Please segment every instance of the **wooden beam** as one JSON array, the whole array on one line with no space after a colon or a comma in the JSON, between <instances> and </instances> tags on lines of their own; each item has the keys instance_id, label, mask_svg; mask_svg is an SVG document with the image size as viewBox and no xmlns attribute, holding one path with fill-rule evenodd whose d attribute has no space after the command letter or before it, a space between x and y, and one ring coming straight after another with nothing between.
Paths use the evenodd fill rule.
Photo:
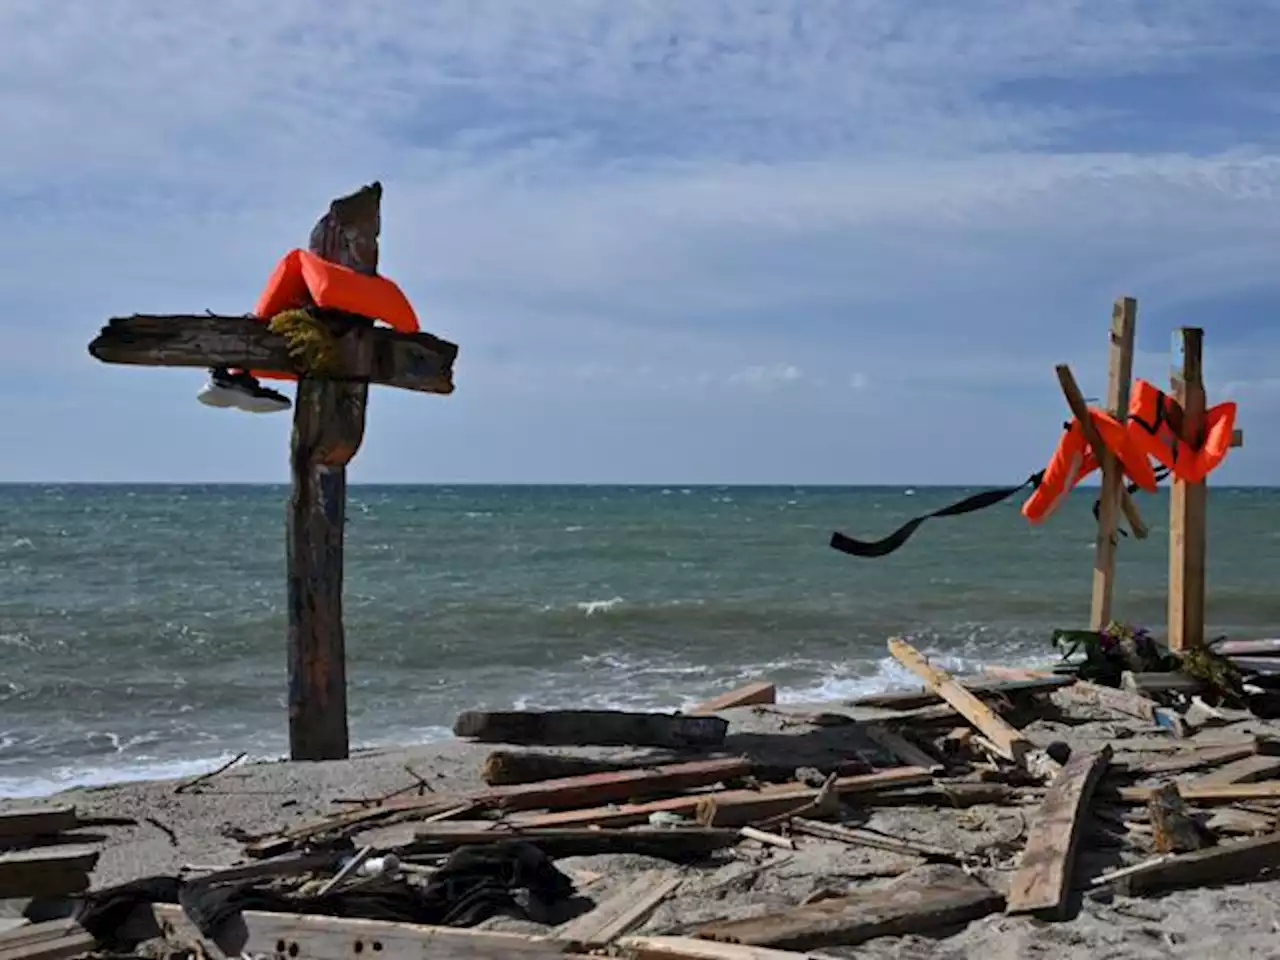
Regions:
<instances>
[{"instance_id":1,"label":"wooden beam","mask_svg":"<svg viewBox=\"0 0 1280 960\"><path fill-rule=\"evenodd\" d=\"M1121 890L1129 894L1146 893L1192 886L1214 886L1236 882L1247 882L1280 865L1280 833L1273 833L1252 839L1228 843L1180 855L1162 856L1128 869L1115 881Z\"/></svg>"},{"instance_id":2,"label":"wooden beam","mask_svg":"<svg viewBox=\"0 0 1280 960\"><path fill-rule=\"evenodd\" d=\"M899 638L891 638L887 644L891 655L920 678L932 691L936 693L990 740L1002 757L1020 765L1024 764L1032 750L1032 743L972 693L959 684L944 670L933 665L911 645Z\"/></svg>"},{"instance_id":3,"label":"wooden beam","mask_svg":"<svg viewBox=\"0 0 1280 960\"><path fill-rule=\"evenodd\" d=\"M672 936L656 936L652 937L630 937L620 940L618 946L622 956L631 960L805 960L805 955L793 952L735 944L720 943L690 937Z\"/></svg>"},{"instance_id":4,"label":"wooden beam","mask_svg":"<svg viewBox=\"0 0 1280 960\"><path fill-rule=\"evenodd\" d=\"M937 864L880 886L861 889L854 893L751 918L714 922L697 929L697 936L708 940L785 949L805 950L836 946L855 946L878 937L923 934L940 927L969 922L1000 909L1004 898L958 867Z\"/></svg>"},{"instance_id":5,"label":"wooden beam","mask_svg":"<svg viewBox=\"0 0 1280 960\"><path fill-rule=\"evenodd\" d=\"M1097 432L1088 414L1088 404L1068 365L1062 364L1055 368L1061 389L1074 417L1079 421L1086 440L1095 451L1104 450L1105 446ZM1149 529L1144 523L1136 505L1127 491L1122 486L1120 498L1120 505L1136 539L1145 539L1149 534Z\"/></svg>"},{"instance_id":6,"label":"wooden beam","mask_svg":"<svg viewBox=\"0 0 1280 960\"><path fill-rule=\"evenodd\" d=\"M646 746L672 748L716 747L723 743L729 722L720 717L607 710L549 710L545 711L465 711L456 718L453 731L456 736L487 743L508 743L520 745L575 746Z\"/></svg>"},{"instance_id":7,"label":"wooden beam","mask_svg":"<svg viewBox=\"0 0 1280 960\"><path fill-rule=\"evenodd\" d=\"M17 808L0 813L0 838L9 839L56 835L65 831L75 829L79 824L75 806L61 805L59 806L32 808Z\"/></svg>"},{"instance_id":8,"label":"wooden beam","mask_svg":"<svg viewBox=\"0 0 1280 960\"><path fill-rule=\"evenodd\" d=\"M196 367L223 366L297 374L302 372L288 350L286 341L259 318L207 315L135 315L111 319L88 348L91 355L105 363L170 367ZM425 393L448 394L454 391L453 368L458 346L425 333L406 334L383 327L349 327L337 336L344 377Z\"/></svg>"},{"instance_id":9,"label":"wooden beam","mask_svg":"<svg viewBox=\"0 0 1280 960\"><path fill-rule=\"evenodd\" d=\"M1280 800L1280 781L1271 780L1261 782L1230 784L1212 784L1204 785L1195 782L1179 784L1179 793L1184 800L1200 803L1250 801L1271 801ZM1118 790L1121 801L1133 803L1146 803L1158 788L1154 787L1129 787Z\"/></svg>"},{"instance_id":10,"label":"wooden beam","mask_svg":"<svg viewBox=\"0 0 1280 960\"><path fill-rule=\"evenodd\" d=\"M1008 697L1018 695L1047 694L1076 682L1076 677L1063 675L1043 675L1032 677L1007 678L994 676L954 677L955 682L980 698ZM917 690L895 691L865 695L849 702L850 706L902 710L907 710L943 702L938 693L930 688Z\"/></svg>"},{"instance_id":11,"label":"wooden beam","mask_svg":"<svg viewBox=\"0 0 1280 960\"><path fill-rule=\"evenodd\" d=\"M463 928L246 910L226 922L215 945L223 956L257 955L304 958L308 960L346 960L366 954L386 960L494 960L509 958L536 960L564 955L569 945L549 938ZM159 933L203 946L207 943L178 905L156 905L138 910L132 923L133 936Z\"/></svg>"},{"instance_id":12,"label":"wooden beam","mask_svg":"<svg viewBox=\"0 0 1280 960\"><path fill-rule=\"evenodd\" d=\"M1205 577L1207 488L1205 482L1188 484L1175 476L1172 483L1170 501L1170 551L1168 615L1168 646L1173 653L1181 653L1203 647L1205 640ZM1192 447L1199 447L1202 441L1206 402L1202 371L1203 331L1197 328L1182 328L1179 332L1179 347L1172 384L1172 395L1184 412L1182 436Z\"/></svg>"},{"instance_id":13,"label":"wooden beam","mask_svg":"<svg viewBox=\"0 0 1280 960\"><path fill-rule=\"evenodd\" d=\"M1125 490L1125 474L1113 451L1095 447L1101 471L1101 483L1091 602L1091 630L1102 630L1111 622L1120 499ZM1121 297L1115 301L1111 320L1109 365L1106 410L1122 422L1127 418L1132 373L1137 305L1133 298Z\"/></svg>"},{"instance_id":14,"label":"wooden beam","mask_svg":"<svg viewBox=\"0 0 1280 960\"><path fill-rule=\"evenodd\" d=\"M1272 756L1261 754L1254 754L1231 762L1210 773L1197 777L1192 783L1198 787L1222 786L1232 784L1253 783L1280 776L1280 756Z\"/></svg>"},{"instance_id":15,"label":"wooden beam","mask_svg":"<svg viewBox=\"0 0 1280 960\"><path fill-rule=\"evenodd\" d=\"M495 750L486 757L482 767L482 778L489 786L510 786L599 773L650 768L660 764L679 762L681 755L674 751L664 751L661 755L615 759L577 756L543 751L525 751Z\"/></svg>"},{"instance_id":16,"label":"wooden beam","mask_svg":"<svg viewBox=\"0 0 1280 960\"><path fill-rule=\"evenodd\" d=\"M84 846L52 846L0 854L0 900L10 898L59 896L81 892L89 888L89 874L96 866L99 854L95 848Z\"/></svg>"},{"instance_id":17,"label":"wooden beam","mask_svg":"<svg viewBox=\"0 0 1280 960\"><path fill-rule=\"evenodd\" d=\"M89 934L73 919L62 919L33 924L29 923L12 930L5 931L0 926L0 960L67 960L92 954L99 947L96 938Z\"/></svg>"},{"instance_id":18,"label":"wooden beam","mask_svg":"<svg viewBox=\"0 0 1280 960\"><path fill-rule=\"evenodd\" d=\"M690 715L705 715L736 707L776 703L776 686L766 680L749 683L692 706L684 712Z\"/></svg>"},{"instance_id":19,"label":"wooden beam","mask_svg":"<svg viewBox=\"0 0 1280 960\"><path fill-rule=\"evenodd\" d=\"M745 777L751 773L753 763L745 758L719 759L692 761L653 768L596 773L540 782L496 788L488 794L476 798L482 803L492 803L505 810L556 809L572 809L677 793Z\"/></svg>"}]
</instances>

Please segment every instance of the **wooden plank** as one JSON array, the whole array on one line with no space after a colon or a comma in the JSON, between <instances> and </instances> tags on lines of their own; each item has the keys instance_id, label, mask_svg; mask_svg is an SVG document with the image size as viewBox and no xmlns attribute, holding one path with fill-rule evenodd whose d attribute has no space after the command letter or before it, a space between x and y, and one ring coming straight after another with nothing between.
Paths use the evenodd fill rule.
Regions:
<instances>
[{"instance_id":1,"label":"wooden plank","mask_svg":"<svg viewBox=\"0 0 1280 960\"><path fill-rule=\"evenodd\" d=\"M929 663L926 658L907 642L898 638L888 640L888 649L892 656L918 676L935 692L990 740L1004 758L1020 765L1025 764L1033 748L1031 742L993 711L976 696L962 687L945 671Z\"/></svg>"},{"instance_id":2,"label":"wooden plank","mask_svg":"<svg viewBox=\"0 0 1280 960\"><path fill-rule=\"evenodd\" d=\"M1089 801L1110 760L1112 750L1105 746L1095 753L1081 753L1071 757L1049 789L1030 828L1028 838L1008 896L1008 913L1046 913L1060 918L1071 886L1071 875Z\"/></svg>"},{"instance_id":3,"label":"wooden plank","mask_svg":"<svg viewBox=\"0 0 1280 960\"><path fill-rule=\"evenodd\" d=\"M1272 780L1259 783L1204 785L1198 783L1180 784L1179 791L1184 800L1202 803L1265 800L1280 800L1280 780ZM1158 787L1122 787L1118 792L1121 801L1132 803L1146 803Z\"/></svg>"},{"instance_id":4,"label":"wooden plank","mask_svg":"<svg viewBox=\"0 0 1280 960\"><path fill-rule=\"evenodd\" d=\"M1089 415L1087 402L1068 365L1063 364L1056 367L1057 376L1062 390L1073 415L1080 423L1082 432L1089 445L1095 450L1105 449L1105 445L1098 434ZM1127 490L1122 487L1120 505L1136 539L1144 539L1149 535L1149 531Z\"/></svg>"},{"instance_id":5,"label":"wooden plank","mask_svg":"<svg viewBox=\"0 0 1280 960\"><path fill-rule=\"evenodd\" d=\"M1174 476L1171 487L1170 502L1170 551L1168 617L1167 637L1170 650L1176 654L1202 647L1205 639L1205 573L1207 488L1205 483L1188 484ZM1198 447L1202 441L1206 402L1202 373L1203 330L1196 328L1180 328L1180 356L1176 364L1177 372L1172 381L1172 396L1183 411L1182 437L1191 445Z\"/></svg>"},{"instance_id":6,"label":"wooden plank","mask_svg":"<svg viewBox=\"0 0 1280 960\"><path fill-rule=\"evenodd\" d=\"M816 798L821 789L797 782L767 785L759 790L731 790L702 794L695 794L641 803L539 814L517 814L508 821L521 828L583 826L597 825L618 827L647 822L650 815L657 812L674 813L691 818L697 816L700 804L713 797L719 814L714 826L742 826L787 810L796 809ZM902 786L932 782L932 777L926 770L908 767L840 778L833 781L832 792L838 796L850 796Z\"/></svg>"},{"instance_id":7,"label":"wooden plank","mask_svg":"<svg viewBox=\"0 0 1280 960\"><path fill-rule=\"evenodd\" d=\"M0 812L0 839L13 839L54 835L75 829L80 825L75 807L70 805L61 805L46 807L18 808Z\"/></svg>"},{"instance_id":8,"label":"wooden plank","mask_svg":"<svg viewBox=\"0 0 1280 960\"><path fill-rule=\"evenodd\" d=\"M794 952L745 945L721 943L688 937L668 936L650 937L627 937L617 944L622 956L634 960L805 960L805 955Z\"/></svg>"},{"instance_id":9,"label":"wooden plank","mask_svg":"<svg viewBox=\"0 0 1280 960\"><path fill-rule=\"evenodd\" d=\"M113 364L206 368L214 365L298 374L300 370L283 337L271 331L265 323L249 316L176 315L136 315L111 319L89 346L89 353L100 361ZM346 376L402 389L446 396L454 391L453 368L458 350L457 345L425 333L405 334L385 327L353 328L341 334L338 351Z\"/></svg>"},{"instance_id":10,"label":"wooden plank","mask_svg":"<svg viewBox=\"0 0 1280 960\"><path fill-rule=\"evenodd\" d=\"M877 724L868 724L863 729L868 738L904 765L919 767L935 774L941 772L945 767L936 758L898 733Z\"/></svg>"},{"instance_id":11,"label":"wooden plank","mask_svg":"<svg viewBox=\"0 0 1280 960\"><path fill-rule=\"evenodd\" d=\"M683 862L701 859L716 851L736 845L740 839L737 830L697 826L610 828L591 827L539 828L523 828L494 821L473 821L461 823L443 822L423 825L415 831L415 840L411 846L412 852L446 852L465 845L487 843L508 839L521 839L536 844L548 856L554 858L626 853Z\"/></svg>"},{"instance_id":12,"label":"wooden plank","mask_svg":"<svg viewBox=\"0 0 1280 960\"><path fill-rule=\"evenodd\" d=\"M677 762L681 755L673 751L659 756L651 755L639 758L615 759L576 756L539 751L525 750L520 751L496 750L487 756L482 767L482 777L487 784L494 786L508 786L597 773L650 768L656 765Z\"/></svg>"},{"instance_id":13,"label":"wooden plank","mask_svg":"<svg viewBox=\"0 0 1280 960\"><path fill-rule=\"evenodd\" d=\"M633 880L608 899L598 904L595 908L557 928L554 935L556 939L581 949L596 949L605 947L643 923L659 904L676 890L684 880L677 871L656 870L646 872Z\"/></svg>"},{"instance_id":14,"label":"wooden plank","mask_svg":"<svg viewBox=\"0 0 1280 960\"><path fill-rule=\"evenodd\" d=\"M1214 834L1224 833L1233 834L1257 835L1274 832L1276 826L1276 816L1267 816L1260 813L1232 808L1224 808L1214 812L1206 822L1207 829Z\"/></svg>"},{"instance_id":15,"label":"wooden plank","mask_svg":"<svg viewBox=\"0 0 1280 960\"><path fill-rule=\"evenodd\" d=\"M745 777L752 772L752 762L744 757L700 760L646 769L605 772L536 783L497 788L477 800L482 803L495 805L505 810L556 809L572 809L670 794Z\"/></svg>"},{"instance_id":16,"label":"wooden plank","mask_svg":"<svg viewBox=\"0 0 1280 960\"><path fill-rule=\"evenodd\" d=\"M877 937L922 934L934 929L971 921L1000 909L1004 899L958 867L938 865L912 872L881 886L864 888L854 893L748 919L710 923L696 930L697 937L717 941L796 950L804 950L835 946L855 946Z\"/></svg>"},{"instance_id":17,"label":"wooden plank","mask_svg":"<svg viewBox=\"0 0 1280 960\"><path fill-rule=\"evenodd\" d=\"M776 703L776 688L773 683L765 681L757 681L742 686L697 704L684 712L690 715L702 715L715 713L719 711L742 706Z\"/></svg>"},{"instance_id":18,"label":"wooden plank","mask_svg":"<svg viewBox=\"0 0 1280 960\"><path fill-rule=\"evenodd\" d=\"M564 956L569 945L550 938L458 928L321 916L242 911L239 917L228 922L215 945L225 957L238 957L243 954L304 958L308 960L347 960L368 953L383 960L501 960L510 956L530 960ZM140 933L148 926L169 937L180 937L195 943L207 944L177 905L155 905L144 910L136 928Z\"/></svg>"},{"instance_id":19,"label":"wooden plank","mask_svg":"<svg viewBox=\"0 0 1280 960\"><path fill-rule=\"evenodd\" d=\"M1280 638L1248 639L1234 639L1220 638L1209 643L1211 650L1220 656L1231 657L1242 655L1264 657L1268 656L1280 658Z\"/></svg>"},{"instance_id":20,"label":"wooden plank","mask_svg":"<svg viewBox=\"0 0 1280 960\"><path fill-rule=\"evenodd\" d=\"M1168 773L1179 773L1221 765L1255 755L1260 747L1255 739L1243 743L1204 747L1185 751L1180 755L1153 760L1135 762L1131 760L1113 764L1112 769L1136 775L1147 776ZM1127 749L1121 744L1118 748L1122 750Z\"/></svg>"},{"instance_id":21,"label":"wooden plank","mask_svg":"<svg viewBox=\"0 0 1280 960\"><path fill-rule=\"evenodd\" d=\"M72 919L62 919L33 924L28 923L18 928L0 933L0 960L66 960L87 955L97 948L97 940Z\"/></svg>"},{"instance_id":22,"label":"wooden plank","mask_svg":"<svg viewBox=\"0 0 1280 960\"><path fill-rule=\"evenodd\" d=\"M1121 495L1125 492L1125 474L1113 451L1104 447L1096 449L1101 475L1091 603L1091 630L1102 630L1111 622L1115 575L1115 560L1118 543L1117 534ZM1105 409L1121 422L1127 419L1135 342L1137 303L1132 297L1120 297L1114 302L1111 323L1108 380Z\"/></svg>"},{"instance_id":23,"label":"wooden plank","mask_svg":"<svg viewBox=\"0 0 1280 960\"><path fill-rule=\"evenodd\" d=\"M1167 692L1191 695L1203 692L1206 687L1204 681L1176 672L1144 672L1124 671L1121 675L1121 689L1142 696Z\"/></svg>"},{"instance_id":24,"label":"wooden plank","mask_svg":"<svg viewBox=\"0 0 1280 960\"><path fill-rule=\"evenodd\" d=\"M1194 786L1200 787L1252 783L1280 776L1280 756L1253 755L1235 761L1212 772L1196 778L1193 782Z\"/></svg>"},{"instance_id":25,"label":"wooden plank","mask_svg":"<svg viewBox=\"0 0 1280 960\"><path fill-rule=\"evenodd\" d=\"M836 824L830 824L799 817L790 819L791 832L829 840L867 847L905 856L918 857L935 862L960 863L964 858L956 852L925 844L888 837L872 831Z\"/></svg>"},{"instance_id":26,"label":"wooden plank","mask_svg":"<svg viewBox=\"0 0 1280 960\"><path fill-rule=\"evenodd\" d=\"M1150 699L1131 692L1104 686L1088 681L1079 681L1071 686L1063 689L1063 693L1075 699L1112 710L1121 714L1154 723L1159 704Z\"/></svg>"},{"instance_id":27,"label":"wooden plank","mask_svg":"<svg viewBox=\"0 0 1280 960\"><path fill-rule=\"evenodd\" d=\"M291 443L292 486L287 517L287 643L290 758L295 761L339 760L349 756L345 650L343 619L343 547L346 499L346 467L363 441L368 382L324 380L303 376L298 379ZM334 202L312 231L309 250L324 259L372 276L378 272L381 186L376 182Z\"/></svg>"},{"instance_id":28,"label":"wooden plank","mask_svg":"<svg viewBox=\"0 0 1280 960\"><path fill-rule=\"evenodd\" d=\"M1129 869L1124 876L1114 881L1120 889L1130 894L1147 893L1186 887L1208 886L1251 881L1280 866L1280 832L1259 837L1226 843L1185 854L1159 857Z\"/></svg>"},{"instance_id":29,"label":"wooden plank","mask_svg":"<svg viewBox=\"0 0 1280 960\"><path fill-rule=\"evenodd\" d=\"M1052 675L1048 676L1020 677L1013 679L998 677L954 677L955 682L980 698L1042 693L1048 693L1074 683L1075 677ZM906 710L941 703L944 699L930 688L904 691L895 691L866 695L849 702L851 706Z\"/></svg>"},{"instance_id":30,"label":"wooden plank","mask_svg":"<svg viewBox=\"0 0 1280 960\"><path fill-rule=\"evenodd\" d=\"M0 899L42 896L57 896L80 892L88 888L88 875L95 867L100 853L92 847L56 846L0 854Z\"/></svg>"},{"instance_id":31,"label":"wooden plank","mask_svg":"<svg viewBox=\"0 0 1280 960\"><path fill-rule=\"evenodd\" d=\"M630 745L675 748L714 747L722 745L729 723L721 717L604 710L550 710L546 711L466 711L459 715L454 726L455 736L483 742L502 742L528 745L561 746L575 745L620 746Z\"/></svg>"}]
</instances>

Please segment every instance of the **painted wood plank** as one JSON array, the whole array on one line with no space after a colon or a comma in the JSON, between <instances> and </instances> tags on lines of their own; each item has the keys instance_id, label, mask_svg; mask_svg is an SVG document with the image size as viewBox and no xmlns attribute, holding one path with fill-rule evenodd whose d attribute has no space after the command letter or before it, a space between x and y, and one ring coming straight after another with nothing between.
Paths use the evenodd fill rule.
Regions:
<instances>
[{"instance_id":1,"label":"painted wood plank","mask_svg":"<svg viewBox=\"0 0 1280 960\"><path fill-rule=\"evenodd\" d=\"M742 686L697 704L684 711L689 715L705 715L736 707L776 703L776 688L773 683L765 681L757 681Z\"/></svg>"},{"instance_id":2,"label":"painted wood plank","mask_svg":"<svg viewBox=\"0 0 1280 960\"><path fill-rule=\"evenodd\" d=\"M1111 749L1105 746L1097 752L1077 754L1070 759L1050 787L1031 826L1026 845L1010 889L1007 910L1011 913L1044 913L1060 916L1069 891L1076 850L1082 833L1082 825L1092 793L1110 761Z\"/></svg>"}]
</instances>

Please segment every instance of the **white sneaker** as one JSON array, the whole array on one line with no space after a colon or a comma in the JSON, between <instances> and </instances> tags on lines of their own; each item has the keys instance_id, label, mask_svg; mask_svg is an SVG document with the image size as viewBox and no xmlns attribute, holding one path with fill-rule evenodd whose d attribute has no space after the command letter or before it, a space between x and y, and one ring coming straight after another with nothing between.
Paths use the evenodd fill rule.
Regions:
<instances>
[{"instance_id":1,"label":"white sneaker","mask_svg":"<svg viewBox=\"0 0 1280 960\"><path fill-rule=\"evenodd\" d=\"M254 377L244 372L232 374L223 368L216 368L211 373L210 379L197 395L198 401L207 406L219 408L233 408L252 413L268 413L288 410L291 406L289 399L281 393L262 386Z\"/></svg>"}]
</instances>

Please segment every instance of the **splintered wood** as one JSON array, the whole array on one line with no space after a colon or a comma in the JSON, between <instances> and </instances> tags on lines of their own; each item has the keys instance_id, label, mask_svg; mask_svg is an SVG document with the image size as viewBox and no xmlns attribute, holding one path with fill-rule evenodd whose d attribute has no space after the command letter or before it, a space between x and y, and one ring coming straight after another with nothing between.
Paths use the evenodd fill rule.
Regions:
<instances>
[{"instance_id":1,"label":"splintered wood","mask_svg":"<svg viewBox=\"0 0 1280 960\"><path fill-rule=\"evenodd\" d=\"M1106 768L1111 756L1110 747L1105 747L1095 754L1080 754L1070 759L1050 788L1031 826L1026 845L1010 890L1007 910L1012 913L1039 912L1060 913L1070 888L1071 872L1090 796Z\"/></svg>"}]
</instances>

